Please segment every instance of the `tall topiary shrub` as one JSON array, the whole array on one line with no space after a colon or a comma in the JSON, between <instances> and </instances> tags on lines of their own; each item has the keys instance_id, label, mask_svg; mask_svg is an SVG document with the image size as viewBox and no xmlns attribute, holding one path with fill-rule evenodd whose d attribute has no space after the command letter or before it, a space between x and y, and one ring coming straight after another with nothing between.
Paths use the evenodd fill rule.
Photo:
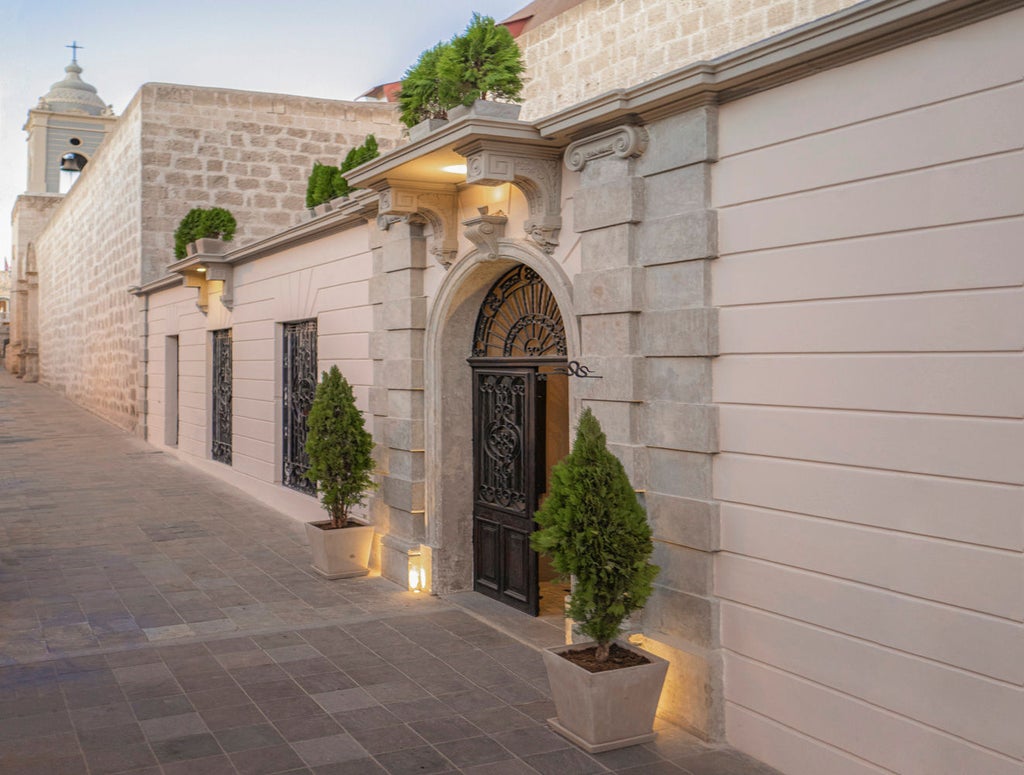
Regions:
<instances>
[{"instance_id":1,"label":"tall topiary shrub","mask_svg":"<svg viewBox=\"0 0 1024 775\"><path fill-rule=\"evenodd\" d=\"M633 611L642 608L652 591L652 583L660 568L648 562L653 549L651 532L644 513L621 463L607 448L605 435L589 408L581 414L571 454L553 468L549 493L534 518L540 527L531 538L532 548L550 556L554 567L564 577L573 577L574 583L568 614L579 626L580 630L598 642L596 658L600 663L607 660L612 641L618 636L622 623Z\"/></svg>"},{"instance_id":2,"label":"tall topiary shrub","mask_svg":"<svg viewBox=\"0 0 1024 775\"><path fill-rule=\"evenodd\" d=\"M307 438L305 448L311 464L305 476L317 485L322 504L330 516L333 529L346 527L351 508L362 503L366 491L376 487L371 475L374 467L372 456L373 443L371 435L366 431L362 414L357 407L351 387L337 367L333 365L329 372L324 372L318 385L307 420Z\"/></svg>"},{"instance_id":3,"label":"tall topiary shrub","mask_svg":"<svg viewBox=\"0 0 1024 775\"><path fill-rule=\"evenodd\" d=\"M475 13L463 34L455 37L437 60L437 73L439 80L455 93L458 103L469 106L475 99L488 99L517 103L523 88L522 75L525 69L520 49L506 27L496 24L493 18Z\"/></svg>"},{"instance_id":4,"label":"tall topiary shrub","mask_svg":"<svg viewBox=\"0 0 1024 775\"><path fill-rule=\"evenodd\" d=\"M452 83L442 82L438 69L438 63L449 47L449 43L440 42L435 46L422 52L416 63L405 72L398 95L399 106L401 110L400 119L406 126L411 127L425 120L433 118L442 119L447 118L447 110L459 103L458 95Z\"/></svg>"},{"instance_id":5,"label":"tall topiary shrub","mask_svg":"<svg viewBox=\"0 0 1024 775\"><path fill-rule=\"evenodd\" d=\"M182 218L174 234L175 244L175 255L179 260L187 255L187 244L202 238L219 238L225 241L231 241L237 228L236 218L225 208L214 207L209 209L199 208L193 208Z\"/></svg>"},{"instance_id":6,"label":"tall topiary shrub","mask_svg":"<svg viewBox=\"0 0 1024 775\"><path fill-rule=\"evenodd\" d=\"M345 183L340 168L329 165L324 165L317 161L314 165L307 182L306 201L306 207L312 207L335 198L344 194L343 187Z\"/></svg>"},{"instance_id":7,"label":"tall topiary shrub","mask_svg":"<svg viewBox=\"0 0 1024 775\"><path fill-rule=\"evenodd\" d=\"M340 168L315 162L307 183L306 200L306 207L314 207L335 198L348 195L353 190L343 174L380 155L375 135L369 134L361 145L349 150Z\"/></svg>"}]
</instances>

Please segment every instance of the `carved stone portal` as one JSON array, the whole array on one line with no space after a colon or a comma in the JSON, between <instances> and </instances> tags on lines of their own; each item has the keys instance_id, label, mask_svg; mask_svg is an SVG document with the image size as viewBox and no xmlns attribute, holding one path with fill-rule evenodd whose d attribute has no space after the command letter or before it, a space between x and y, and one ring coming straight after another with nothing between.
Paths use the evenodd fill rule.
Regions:
<instances>
[{"instance_id":1,"label":"carved stone portal","mask_svg":"<svg viewBox=\"0 0 1024 775\"><path fill-rule=\"evenodd\" d=\"M376 188L380 195L378 225L385 229L394 218L419 215L430 224L433 234L428 250L439 263L447 268L455 258L458 248L457 194L455 184L393 181L382 181Z\"/></svg>"},{"instance_id":2,"label":"carved stone portal","mask_svg":"<svg viewBox=\"0 0 1024 775\"><path fill-rule=\"evenodd\" d=\"M530 215L524 226L527 236L545 252L551 254L558 243L558 235L561 225L561 174L558 150L550 148L518 144L506 141L475 140L453 150L467 158L467 183L493 186L508 182L514 185L526 196Z\"/></svg>"}]
</instances>

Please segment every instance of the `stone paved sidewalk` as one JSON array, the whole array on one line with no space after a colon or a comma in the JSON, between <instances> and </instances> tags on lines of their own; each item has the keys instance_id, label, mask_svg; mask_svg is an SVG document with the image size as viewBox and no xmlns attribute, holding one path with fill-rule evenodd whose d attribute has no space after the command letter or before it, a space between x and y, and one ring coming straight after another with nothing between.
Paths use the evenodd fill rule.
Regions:
<instances>
[{"instance_id":1,"label":"stone paved sidewalk","mask_svg":"<svg viewBox=\"0 0 1024 775\"><path fill-rule=\"evenodd\" d=\"M539 653L446 601L405 591L378 577L328 582L310 572L301 526L240 492L113 428L39 385L26 385L0 370L0 773L24 775L76 773L267 775L274 773L454 773L508 775L620 772L647 775L767 775L774 771L727 748L711 748L671 725L661 724L656 742L596 756L588 756L545 727L553 711Z\"/></svg>"}]
</instances>

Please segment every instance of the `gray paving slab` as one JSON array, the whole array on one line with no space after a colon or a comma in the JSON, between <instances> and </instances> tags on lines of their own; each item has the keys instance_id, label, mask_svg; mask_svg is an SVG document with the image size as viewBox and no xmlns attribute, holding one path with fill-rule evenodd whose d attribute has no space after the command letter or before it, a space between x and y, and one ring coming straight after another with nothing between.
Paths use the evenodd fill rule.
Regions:
<instances>
[{"instance_id":1,"label":"gray paving slab","mask_svg":"<svg viewBox=\"0 0 1024 775\"><path fill-rule=\"evenodd\" d=\"M766 775L772 770L727 748L707 746L679 729L661 723L658 741L644 746L591 757L549 730L544 720L554 714L537 646L559 638L558 622L517 619L466 597L452 601L407 592L377 576L328 582L310 571L302 526L248 496L107 424L40 385L24 384L0 370L0 623L0 775L31 773L264 773L452 773L528 775L607 772Z\"/></svg>"}]
</instances>

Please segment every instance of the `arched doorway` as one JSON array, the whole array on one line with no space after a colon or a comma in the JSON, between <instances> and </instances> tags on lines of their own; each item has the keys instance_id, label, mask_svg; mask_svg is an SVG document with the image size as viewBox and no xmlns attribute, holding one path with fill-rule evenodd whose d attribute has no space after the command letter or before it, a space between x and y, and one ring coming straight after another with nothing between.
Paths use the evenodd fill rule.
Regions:
<instances>
[{"instance_id":1,"label":"arched doorway","mask_svg":"<svg viewBox=\"0 0 1024 775\"><path fill-rule=\"evenodd\" d=\"M529 540L534 528L533 515L548 486L551 466L568 452L568 386L565 368L567 357L566 333L560 309L550 289L536 271L519 263L499 277L484 297L477 315L469 363L472 368L473 454L473 589L532 615L560 610L562 594L551 586L555 573L531 550Z\"/></svg>"}]
</instances>

